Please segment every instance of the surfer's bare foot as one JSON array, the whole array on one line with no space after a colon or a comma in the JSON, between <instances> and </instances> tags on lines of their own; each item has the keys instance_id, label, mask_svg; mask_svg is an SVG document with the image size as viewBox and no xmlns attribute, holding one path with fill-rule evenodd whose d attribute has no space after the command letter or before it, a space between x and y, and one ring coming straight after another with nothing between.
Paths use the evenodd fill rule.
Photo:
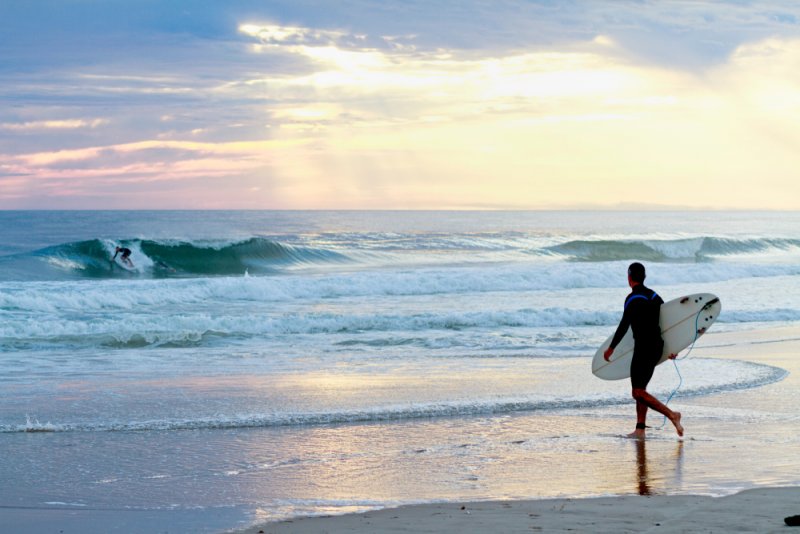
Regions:
<instances>
[{"instance_id":1,"label":"surfer's bare foot","mask_svg":"<svg viewBox=\"0 0 800 534\"><path fill-rule=\"evenodd\" d=\"M678 435L682 437L684 433L684 429L681 423L681 417L682 417L680 412L674 412L670 419L676 429Z\"/></svg>"},{"instance_id":2,"label":"surfer's bare foot","mask_svg":"<svg viewBox=\"0 0 800 534\"><path fill-rule=\"evenodd\" d=\"M645 430L643 429L636 429L635 431L627 435L626 437L632 439L644 440L645 438Z\"/></svg>"}]
</instances>

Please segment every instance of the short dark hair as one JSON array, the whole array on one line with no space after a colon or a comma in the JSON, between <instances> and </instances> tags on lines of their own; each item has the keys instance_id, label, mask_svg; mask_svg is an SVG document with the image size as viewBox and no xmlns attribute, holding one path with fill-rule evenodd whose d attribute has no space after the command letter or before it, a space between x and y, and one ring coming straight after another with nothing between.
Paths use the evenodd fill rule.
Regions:
<instances>
[{"instance_id":1,"label":"short dark hair","mask_svg":"<svg viewBox=\"0 0 800 534\"><path fill-rule=\"evenodd\" d=\"M643 283L646 277L645 268L641 263L635 262L629 265L628 272L629 277L635 282Z\"/></svg>"}]
</instances>

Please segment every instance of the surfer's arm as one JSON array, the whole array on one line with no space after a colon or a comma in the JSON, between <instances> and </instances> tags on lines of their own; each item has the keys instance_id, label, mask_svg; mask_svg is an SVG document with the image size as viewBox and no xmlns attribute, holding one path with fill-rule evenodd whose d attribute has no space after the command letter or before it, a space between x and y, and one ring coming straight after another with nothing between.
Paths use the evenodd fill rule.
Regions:
<instances>
[{"instance_id":1,"label":"surfer's arm","mask_svg":"<svg viewBox=\"0 0 800 534\"><path fill-rule=\"evenodd\" d=\"M113 255L112 260L115 260L119 252L119 250L117 250L116 252L115 250L114 257Z\"/></svg>"},{"instance_id":2,"label":"surfer's arm","mask_svg":"<svg viewBox=\"0 0 800 534\"><path fill-rule=\"evenodd\" d=\"M630 319L626 310L608 348L604 351L604 360L609 361L616 347L624 336L630 326Z\"/></svg>"},{"instance_id":3,"label":"surfer's arm","mask_svg":"<svg viewBox=\"0 0 800 534\"><path fill-rule=\"evenodd\" d=\"M623 316L613 337L609 347L612 351L620 342L626 333L631 323L629 308L624 311Z\"/></svg>"}]
</instances>

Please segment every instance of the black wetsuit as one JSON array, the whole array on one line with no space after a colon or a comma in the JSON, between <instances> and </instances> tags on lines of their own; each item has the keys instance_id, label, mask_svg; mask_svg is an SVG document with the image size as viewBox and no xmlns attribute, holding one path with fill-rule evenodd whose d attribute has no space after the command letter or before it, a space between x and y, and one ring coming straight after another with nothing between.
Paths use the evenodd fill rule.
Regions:
<instances>
[{"instance_id":1,"label":"black wetsuit","mask_svg":"<svg viewBox=\"0 0 800 534\"><path fill-rule=\"evenodd\" d=\"M116 258L117 253L121 253L121 257L122 259L126 259L131 255L132 251L128 248L120 248L120 250L115 253L114 258Z\"/></svg>"},{"instance_id":2,"label":"black wetsuit","mask_svg":"<svg viewBox=\"0 0 800 534\"><path fill-rule=\"evenodd\" d=\"M663 341L659 322L660 314L660 307L663 301L655 292L642 284L637 284L632 290L630 294L626 297L623 316L612 340L610 347L615 348L625 335L629 327L632 329L635 342L631 367L631 382L633 388L645 389L663 352Z\"/></svg>"}]
</instances>

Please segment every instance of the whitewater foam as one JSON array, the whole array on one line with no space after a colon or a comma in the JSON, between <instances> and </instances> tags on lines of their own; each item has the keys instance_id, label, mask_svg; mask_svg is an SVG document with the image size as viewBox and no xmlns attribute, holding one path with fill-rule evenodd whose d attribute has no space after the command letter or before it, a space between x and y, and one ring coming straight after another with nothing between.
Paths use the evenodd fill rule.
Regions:
<instances>
[{"instance_id":1,"label":"whitewater foam","mask_svg":"<svg viewBox=\"0 0 800 534\"><path fill-rule=\"evenodd\" d=\"M12 316L4 320L0 326L0 347L13 348L44 346L90 347L95 346L130 348L154 345L190 346L222 338L269 339L276 336L338 334L361 336L368 333L416 332L429 337L430 332L471 330L476 329L513 331L520 328L577 328L591 326L607 326L610 330L619 321L619 312L563 308L544 308L506 311L427 312L414 315L388 314L289 313L276 317L254 317L248 314L236 315L200 313L186 313L167 316L129 313L124 317L65 317L61 316L29 318ZM754 311L728 310L719 321L738 324L800 321L800 309L767 309ZM359 342L357 337L347 341L351 345ZM389 346L382 341L380 346Z\"/></svg>"},{"instance_id":2,"label":"whitewater foam","mask_svg":"<svg viewBox=\"0 0 800 534\"><path fill-rule=\"evenodd\" d=\"M517 292L590 288L616 288L620 286L619 271L624 272L625 265L572 264L568 266L515 264L489 266L390 270L382 269L307 276L247 276L180 279L139 280L135 279L58 282L0 283L0 310L27 310L31 311L135 309L142 306L191 305L213 300L219 302L248 301L293 301L299 299L332 299L348 297L438 295L470 293ZM800 275L800 264L769 265L749 264L708 264L704 265L666 265L653 270L652 283L658 286L715 283L739 279L769 278Z\"/></svg>"}]
</instances>

